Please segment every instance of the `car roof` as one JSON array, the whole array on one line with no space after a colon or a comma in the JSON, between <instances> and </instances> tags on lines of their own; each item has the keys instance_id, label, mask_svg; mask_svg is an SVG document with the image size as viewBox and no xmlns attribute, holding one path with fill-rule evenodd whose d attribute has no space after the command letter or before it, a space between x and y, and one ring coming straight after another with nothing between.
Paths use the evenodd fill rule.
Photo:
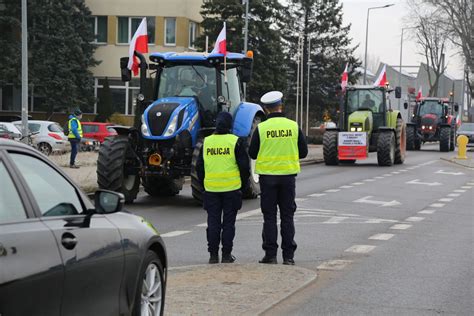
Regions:
<instances>
[{"instance_id":1,"label":"car roof","mask_svg":"<svg viewBox=\"0 0 474 316\"><path fill-rule=\"evenodd\" d=\"M60 124L58 123L53 121L37 120L28 120L28 123L34 123L43 125L56 124ZM17 124L15 123L22 123L22 121L15 121L11 123Z\"/></svg>"},{"instance_id":2,"label":"car roof","mask_svg":"<svg viewBox=\"0 0 474 316\"><path fill-rule=\"evenodd\" d=\"M36 151L33 147L27 145L21 142L0 138L0 150L6 148L4 147L19 148L25 149L33 153L37 152Z\"/></svg>"}]
</instances>

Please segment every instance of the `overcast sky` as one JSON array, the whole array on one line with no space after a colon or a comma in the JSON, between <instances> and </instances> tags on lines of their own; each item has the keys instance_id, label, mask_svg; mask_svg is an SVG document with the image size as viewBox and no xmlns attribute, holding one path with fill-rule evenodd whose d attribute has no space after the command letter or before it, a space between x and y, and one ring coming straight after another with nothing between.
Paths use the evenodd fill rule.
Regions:
<instances>
[{"instance_id":1,"label":"overcast sky","mask_svg":"<svg viewBox=\"0 0 474 316\"><path fill-rule=\"evenodd\" d=\"M363 58L365 46L365 41L367 12L367 8L377 6L394 3L394 6L382 9L370 10L368 50L369 55L379 58L381 62L391 65L399 65L400 51L400 38L402 27L406 26L404 19L409 11L405 0L342 0L344 8L344 24L352 23L350 35L353 39L353 44L359 44L359 48L356 52L356 56ZM403 49L403 65L418 65L425 58L418 54L417 46L409 36L404 36ZM448 74L456 78L462 78L462 64L460 56L451 56L454 52L451 50L446 57L448 64ZM405 30L406 35L410 30Z\"/></svg>"}]
</instances>

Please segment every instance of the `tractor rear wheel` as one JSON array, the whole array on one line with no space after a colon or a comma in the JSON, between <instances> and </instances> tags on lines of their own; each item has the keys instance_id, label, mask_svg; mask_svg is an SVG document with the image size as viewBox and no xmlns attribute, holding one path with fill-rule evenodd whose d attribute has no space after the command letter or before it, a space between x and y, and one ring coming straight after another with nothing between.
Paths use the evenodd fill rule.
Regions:
<instances>
[{"instance_id":1,"label":"tractor rear wheel","mask_svg":"<svg viewBox=\"0 0 474 316\"><path fill-rule=\"evenodd\" d=\"M416 136L415 141L415 150L420 150L421 148L421 139Z\"/></svg>"},{"instance_id":2,"label":"tractor rear wheel","mask_svg":"<svg viewBox=\"0 0 474 316\"><path fill-rule=\"evenodd\" d=\"M326 165L338 165L339 161L338 156L338 131L326 131L323 136L323 154L324 160Z\"/></svg>"},{"instance_id":3,"label":"tractor rear wheel","mask_svg":"<svg viewBox=\"0 0 474 316\"><path fill-rule=\"evenodd\" d=\"M257 198L260 193L259 175L255 173L256 162L257 161L249 158L250 168L250 176L244 191L243 192L243 198L250 199ZM252 123L251 131L250 135L247 140L246 145L246 149L247 153L250 145L251 139L256 128L261 121L261 117L255 116Z\"/></svg>"},{"instance_id":4,"label":"tractor rear wheel","mask_svg":"<svg viewBox=\"0 0 474 316\"><path fill-rule=\"evenodd\" d=\"M201 149L203 145L203 140L199 139L197 142L193 152L192 158L191 171L191 185L192 195L195 200L199 203L202 204L203 201L204 187L201 181L199 180L196 169L196 165Z\"/></svg>"},{"instance_id":5,"label":"tractor rear wheel","mask_svg":"<svg viewBox=\"0 0 474 316\"><path fill-rule=\"evenodd\" d=\"M407 139L406 130L406 126L401 118L397 118L396 137L396 143L395 158L394 163L397 164L403 164L404 160L405 160L406 150L406 137Z\"/></svg>"},{"instance_id":6,"label":"tractor rear wheel","mask_svg":"<svg viewBox=\"0 0 474 316\"><path fill-rule=\"evenodd\" d=\"M395 160L396 144L396 140L393 131L381 131L378 137L377 146L377 158L379 166L392 166Z\"/></svg>"},{"instance_id":7,"label":"tractor rear wheel","mask_svg":"<svg viewBox=\"0 0 474 316\"><path fill-rule=\"evenodd\" d=\"M454 151L455 150L456 140L456 130L453 126L453 128L451 128L451 136L450 151Z\"/></svg>"},{"instance_id":8,"label":"tractor rear wheel","mask_svg":"<svg viewBox=\"0 0 474 316\"><path fill-rule=\"evenodd\" d=\"M450 150L451 142L451 128L449 127L441 127L440 132L440 151L443 152L447 152Z\"/></svg>"},{"instance_id":9,"label":"tractor rear wheel","mask_svg":"<svg viewBox=\"0 0 474 316\"><path fill-rule=\"evenodd\" d=\"M416 132L416 127L412 125L408 125L406 128L406 149L409 150L415 150Z\"/></svg>"},{"instance_id":10,"label":"tractor rear wheel","mask_svg":"<svg viewBox=\"0 0 474 316\"><path fill-rule=\"evenodd\" d=\"M159 196L163 197L168 196L174 196L178 194L182 188L184 181L184 176L177 179L173 179L168 177L148 177L144 179L143 184L145 192L151 196Z\"/></svg>"},{"instance_id":11,"label":"tractor rear wheel","mask_svg":"<svg viewBox=\"0 0 474 316\"><path fill-rule=\"evenodd\" d=\"M128 137L120 136L112 138L107 138L100 147L97 165L97 170L98 184L99 188L119 192L125 195L125 203L132 203L138 194L140 183L140 178L135 167L136 161L134 154L129 142Z\"/></svg>"}]
</instances>

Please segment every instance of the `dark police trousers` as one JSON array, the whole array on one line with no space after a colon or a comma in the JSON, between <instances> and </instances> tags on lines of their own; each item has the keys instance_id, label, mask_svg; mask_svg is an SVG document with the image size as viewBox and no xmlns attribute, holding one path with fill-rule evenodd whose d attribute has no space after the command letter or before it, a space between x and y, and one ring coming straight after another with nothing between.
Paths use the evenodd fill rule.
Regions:
<instances>
[{"instance_id":1,"label":"dark police trousers","mask_svg":"<svg viewBox=\"0 0 474 316\"><path fill-rule=\"evenodd\" d=\"M277 239L278 232L277 221L277 206L280 211L282 246L283 258L289 259L293 259L297 245L294 240L295 233L294 220L294 214L296 210L295 195L295 175L281 175L277 176L271 175L260 175L261 203L261 208L264 220L262 235L263 242L262 247L265 251L266 255L270 257L276 257L278 248Z\"/></svg>"},{"instance_id":2,"label":"dark police trousers","mask_svg":"<svg viewBox=\"0 0 474 316\"><path fill-rule=\"evenodd\" d=\"M217 255L222 238L222 254L231 254L233 246L233 241L235 234L235 223L238 210L242 207L242 194L240 190L233 190L235 191L223 192L204 192L204 208L208 214L207 225L208 223L207 231L208 251Z\"/></svg>"},{"instance_id":3,"label":"dark police trousers","mask_svg":"<svg viewBox=\"0 0 474 316\"><path fill-rule=\"evenodd\" d=\"M78 139L72 138L70 139L69 139L71 146L70 163L70 165L74 165L75 164L75 160L77 155L79 143L80 142Z\"/></svg>"}]
</instances>

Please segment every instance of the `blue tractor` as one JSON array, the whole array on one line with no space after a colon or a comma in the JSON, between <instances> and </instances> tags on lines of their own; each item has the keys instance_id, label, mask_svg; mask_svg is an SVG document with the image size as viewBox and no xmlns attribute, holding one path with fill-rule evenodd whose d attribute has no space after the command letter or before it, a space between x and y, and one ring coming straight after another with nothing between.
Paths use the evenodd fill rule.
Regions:
<instances>
[{"instance_id":1,"label":"blue tractor","mask_svg":"<svg viewBox=\"0 0 474 316\"><path fill-rule=\"evenodd\" d=\"M149 65L144 56L134 52L140 63L140 92L137 97L134 126L129 128L117 127L118 136L106 140L100 148L97 169L99 188L122 192L129 203L135 199L141 184L150 196L174 196L182 189L186 176L191 176L192 196L201 202L204 189L198 180L195 170L195 165L204 138L214 132L217 114L222 111L229 111L233 116L233 134L246 139L248 144L254 129L264 117L264 112L259 105L243 101L243 84L251 80L253 60L250 54L228 53L225 62L223 54L189 53L151 53ZM252 174L243 196L254 199L259 194L258 177L254 172L254 164L252 164ZM128 58L124 56L121 60L122 81L131 81L131 73L127 68ZM149 79L146 72L150 73Z\"/></svg>"}]
</instances>

